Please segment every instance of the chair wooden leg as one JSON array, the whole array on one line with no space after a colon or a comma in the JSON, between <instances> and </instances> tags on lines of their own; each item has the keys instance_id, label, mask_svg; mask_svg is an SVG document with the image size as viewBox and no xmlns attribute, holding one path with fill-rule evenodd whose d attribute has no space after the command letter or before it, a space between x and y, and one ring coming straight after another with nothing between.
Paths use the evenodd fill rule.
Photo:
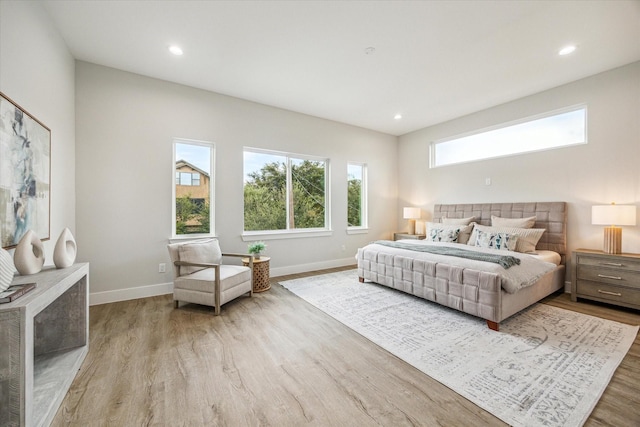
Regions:
<instances>
[{"instance_id":1,"label":"chair wooden leg","mask_svg":"<svg viewBox=\"0 0 640 427\"><path fill-rule=\"evenodd\" d=\"M486 320L488 328L495 331L499 331L499 323L488 320Z\"/></svg>"},{"instance_id":2,"label":"chair wooden leg","mask_svg":"<svg viewBox=\"0 0 640 427\"><path fill-rule=\"evenodd\" d=\"M178 300L174 300L174 308L179 308L179 302Z\"/></svg>"}]
</instances>

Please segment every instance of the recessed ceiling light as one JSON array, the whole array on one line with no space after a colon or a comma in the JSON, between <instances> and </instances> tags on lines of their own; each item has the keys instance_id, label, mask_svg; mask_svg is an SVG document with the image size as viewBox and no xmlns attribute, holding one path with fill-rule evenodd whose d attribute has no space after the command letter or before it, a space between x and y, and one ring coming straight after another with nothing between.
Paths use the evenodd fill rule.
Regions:
<instances>
[{"instance_id":1,"label":"recessed ceiling light","mask_svg":"<svg viewBox=\"0 0 640 427\"><path fill-rule=\"evenodd\" d=\"M396 120L400 120L402 117L403 116L399 113L395 115L394 118Z\"/></svg>"},{"instance_id":2,"label":"recessed ceiling light","mask_svg":"<svg viewBox=\"0 0 640 427\"><path fill-rule=\"evenodd\" d=\"M569 45L564 47L557 53L562 56L567 55L574 52L576 50L576 46L574 45Z\"/></svg>"},{"instance_id":3,"label":"recessed ceiling light","mask_svg":"<svg viewBox=\"0 0 640 427\"><path fill-rule=\"evenodd\" d=\"M171 53L178 56L183 55L183 51L182 50L179 46L173 45L168 48Z\"/></svg>"}]
</instances>

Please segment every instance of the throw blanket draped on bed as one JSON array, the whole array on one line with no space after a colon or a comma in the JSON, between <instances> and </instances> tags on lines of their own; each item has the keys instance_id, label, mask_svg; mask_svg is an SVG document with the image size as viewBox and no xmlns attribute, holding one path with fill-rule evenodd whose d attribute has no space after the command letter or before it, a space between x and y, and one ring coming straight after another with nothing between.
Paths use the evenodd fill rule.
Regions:
<instances>
[{"instance_id":1,"label":"throw blanket draped on bed","mask_svg":"<svg viewBox=\"0 0 640 427\"><path fill-rule=\"evenodd\" d=\"M470 251L465 249L442 246L418 246L401 242L384 240L380 240L373 243L386 246L410 250L458 257L493 263L498 264L504 268L507 269L515 265L519 265L521 261L516 257L508 255L501 255Z\"/></svg>"}]
</instances>

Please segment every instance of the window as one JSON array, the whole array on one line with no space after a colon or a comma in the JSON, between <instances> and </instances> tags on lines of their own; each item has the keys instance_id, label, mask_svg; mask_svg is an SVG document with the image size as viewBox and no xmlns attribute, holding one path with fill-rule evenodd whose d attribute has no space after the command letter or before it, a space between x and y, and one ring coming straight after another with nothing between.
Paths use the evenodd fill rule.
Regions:
<instances>
[{"instance_id":1,"label":"window","mask_svg":"<svg viewBox=\"0 0 640 427\"><path fill-rule=\"evenodd\" d=\"M175 139L173 144L174 154L174 164L175 184L173 190L173 236L196 235L213 235L212 221L213 213L212 205L213 197L213 182L214 148L212 143L197 141Z\"/></svg>"},{"instance_id":2,"label":"window","mask_svg":"<svg viewBox=\"0 0 640 427\"><path fill-rule=\"evenodd\" d=\"M176 174L176 184L186 186L200 186L200 174L198 173L181 172L177 171Z\"/></svg>"},{"instance_id":3,"label":"window","mask_svg":"<svg viewBox=\"0 0 640 427\"><path fill-rule=\"evenodd\" d=\"M282 231L320 229L329 228L327 183L328 179L328 160L307 156L252 149L244 149L244 230L249 232L266 231Z\"/></svg>"},{"instance_id":4,"label":"window","mask_svg":"<svg viewBox=\"0 0 640 427\"><path fill-rule=\"evenodd\" d=\"M359 227L363 228L367 227L367 215L366 192L366 165L358 163L348 163L347 168L347 182L348 186L347 205L347 213L348 227L352 228Z\"/></svg>"},{"instance_id":5,"label":"window","mask_svg":"<svg viewBox=\"0 0 640 427\"><path fill-rule=\"evenodd\" d=\"M524 119L515 123L505 124L467 136L433 142L431 146L430 167L436 167L512 155L587 143L587 133L586 128L587 110L586 106L579 106Z\"/></svg>"}]
</instances>

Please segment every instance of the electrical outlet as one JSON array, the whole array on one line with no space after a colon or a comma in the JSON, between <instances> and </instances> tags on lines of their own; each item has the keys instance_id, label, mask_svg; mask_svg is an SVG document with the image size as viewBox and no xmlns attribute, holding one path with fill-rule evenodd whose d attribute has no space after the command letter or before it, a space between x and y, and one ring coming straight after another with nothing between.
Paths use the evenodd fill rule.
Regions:
<instances>
[{"instance_id":1,"label":"electrical outlet","mask_svg":"<svg viewBox=\"0 0 640 427\"><path fill-rule=\"evenodd\" d=\"M158 272L161 273L165 273L166 271L166 263L160 263L159 265Z\"/></svg>"}]
</instances>

